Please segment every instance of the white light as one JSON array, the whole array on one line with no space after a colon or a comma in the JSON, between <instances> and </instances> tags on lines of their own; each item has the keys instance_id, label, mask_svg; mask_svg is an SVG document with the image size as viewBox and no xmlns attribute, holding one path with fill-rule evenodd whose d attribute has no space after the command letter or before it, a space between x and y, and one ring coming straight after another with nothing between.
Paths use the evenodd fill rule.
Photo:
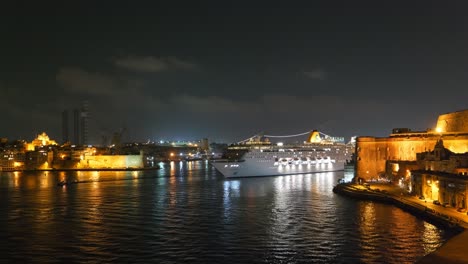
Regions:
<instances>
[{"instance_id":1,"label":"white light","mask_svg":"<svg viewBox=\"0 0 468 264\"><path fill-rule=\"evenodd\" d=\"M279 142L278 141L277 146L283 146L283 142Z\"/></svg>"}]
</instances>

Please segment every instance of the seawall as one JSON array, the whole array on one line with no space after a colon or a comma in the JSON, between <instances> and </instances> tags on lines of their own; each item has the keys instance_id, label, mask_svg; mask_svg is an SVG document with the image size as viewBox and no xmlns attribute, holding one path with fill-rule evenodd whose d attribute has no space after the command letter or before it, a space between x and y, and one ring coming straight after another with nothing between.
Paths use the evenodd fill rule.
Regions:
<instances>
[{"instance_id":1,"label":"seawall","mask_svg":"<svg viewBox=\"0 0 468 264\"><path fill-rule=\"evenodd\" d=\"M437 226L459 233L449 240L437 250L421 258L417 263L468 263L468 232L466 228L468 228L468 224L462 220L437 211L421 204L409 200L391 193L366 189L354 184L340 184L333 187L333 192L339 194L358 199L380 202L394 205L419 217Z\"/></svg>"}]
</instances>

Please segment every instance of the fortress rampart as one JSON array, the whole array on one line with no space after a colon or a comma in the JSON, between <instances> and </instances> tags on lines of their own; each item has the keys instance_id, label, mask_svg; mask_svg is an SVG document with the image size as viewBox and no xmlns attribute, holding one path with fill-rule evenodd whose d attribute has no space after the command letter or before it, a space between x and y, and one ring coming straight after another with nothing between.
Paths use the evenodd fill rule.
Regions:
<instances>
[{"instance_id":1,"label":"fortress rampart","mask_svg":"<svg viewBox=\"0 0 468 264\"><path fill-rule=\"evenodd\" d=\"M445 133L450 132L468 132L468 110L463 110L465 111L459 111L440 115L438 118L437 124L436 128L437 132L441 132Z\"/></svg>"},{"instance_id":2,"label":"fortress rampart","mask_svg":"<svg viewBox=\"0 0 468 264\"><path fill-rule=\"evenodd\" d=\"M361 178L368 180L384 175L390 176L388 162L395 162L405 164L411 164L412 161L416 162L416 153L428 151L433 149L438 139L442 138L446 148L455 153L463 153L468 152L468 110L444 114L439 116L436 129L423 132L412 132L408 130L394 129L394 132L388 137L383 138L373 137L358 137L356 141L356 178Z\"/></svg>"}]
</instances>

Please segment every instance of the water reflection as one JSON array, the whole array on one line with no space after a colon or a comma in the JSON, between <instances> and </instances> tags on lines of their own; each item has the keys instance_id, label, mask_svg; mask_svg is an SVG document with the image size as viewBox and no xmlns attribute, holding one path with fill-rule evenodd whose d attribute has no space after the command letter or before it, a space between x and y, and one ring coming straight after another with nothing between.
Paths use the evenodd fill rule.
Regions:
<instances>
[{"instance_id":1,"label":"water reflection","mask_svg":"<svg viewBox=\"0 0 468 264\"><path fill-rule=\"evenodd\" d=\"M223 207L224 217L225 221L229 222L233 219L229 219L231 218L232 210L233 199L241 197L240 196L240 181L238 180L231 180L227 181L224 181L223 186L224 184L223 203Z\"/></svg>"},{"instance_id":2,"label":"water reflection","mask_svg":"<svg viewBox=\"0 0 468 264\"><path fill-rule=\"evenodd\" d=\"M3 173L0 179L0 232L6 239L0 242L0 253L7 262L67 262L71 259L77 262L188 263L343 263L402 263L411 262L433 250L448 238L447 233L397 208L380 204L360 202L332 194L332 185L344 175L337 172L269 177L233 179L226 180L203 161L166 163L157 171L123 172L50 172L46 175L39 173ZM57 187L58 181L80 181L65 187Z\"/></svg>"},{"instance_id":3,"label":"water reflection","mask_svg":"<svg viewBox=\"0 0 468 264\"><path fill-rule=\"evenodd\" d=\"M442 245L441 240L441 233L439 229L433 225L426 222L424 222L423 225L424 228L422 234L422 243L424 246L424 255L426 255L438 248Z\"/></svg>"},{"instance_id":4,"label":"water reflection","mask_svg":"<svg viewBox=\"0 0 468 264\"><path fill-rule=\"evenodd\" d=\"M16 189L19 185L19 174L21 174L17 171L14 171L16 172L12 172L14 173L14 178L13 176L14 183L13 185Z\"/></svg>"}]
</instances>

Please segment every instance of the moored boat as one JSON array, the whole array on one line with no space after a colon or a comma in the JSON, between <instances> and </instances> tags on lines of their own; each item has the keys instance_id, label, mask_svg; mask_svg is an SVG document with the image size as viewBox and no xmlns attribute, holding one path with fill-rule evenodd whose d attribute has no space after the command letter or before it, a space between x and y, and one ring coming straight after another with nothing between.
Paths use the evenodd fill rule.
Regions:
<instances>
[{"instance_id":1,"label":"moored boat","mask_svg":"<svg viewBox=\"0 0 468 264\"><path fill-rule=\"evenodd\" d=\"M233 145L228 148L227 159L213 161L212 165L227 178L238 177L246 177L267 176L297 174L311 173L344 170L345 163L350 160L354 149L353 143L344 144L344 138L338 138L329 136L315 130L308 132L309 136L307 140L302 143L284 143L278 142L274 145L270 140L270 136L258 135Z\"/></svg>"}]
</instances>

